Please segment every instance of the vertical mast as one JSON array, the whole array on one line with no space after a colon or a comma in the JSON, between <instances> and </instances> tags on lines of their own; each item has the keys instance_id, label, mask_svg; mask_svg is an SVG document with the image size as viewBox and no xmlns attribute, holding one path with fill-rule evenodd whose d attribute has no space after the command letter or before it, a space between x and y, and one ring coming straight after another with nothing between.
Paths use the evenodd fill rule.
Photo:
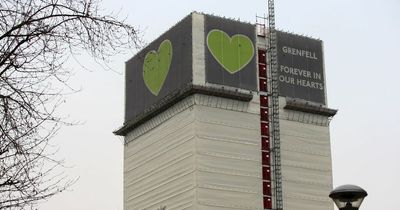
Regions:
<instances>
[{"instance_id":1,"label":"vertical mast","mask_svg":"<svg viewBox=\"0 0 400 210\"><path fill-rule=\"evenodd\" d=\"M279 113L279 100L278 77L277 54L277 42L275 26L275 17L274 0L268 0L268 41L269 47L267 51L268 58L269 64L269 74L271 81L269 88L270 88L270 100L272 112L271 120L272 142L273 167L274 179L275 209L279 210L283 210L282 179L281 166L280 143Z\"/></svg>"}]
</instances>

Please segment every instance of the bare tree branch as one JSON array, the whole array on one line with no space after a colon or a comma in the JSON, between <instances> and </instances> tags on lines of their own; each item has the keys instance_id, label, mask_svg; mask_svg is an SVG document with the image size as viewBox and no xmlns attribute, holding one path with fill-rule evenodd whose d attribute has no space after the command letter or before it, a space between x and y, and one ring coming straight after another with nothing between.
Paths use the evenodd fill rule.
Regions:
<instances>
[{"instance_id":1,"label":"bare tree branch","mask_svg":"<svg viewBox=\"0 0 400 210\"><path fill-rule=\"evenodd\" d=\"M69 55L85 50L97 60L107 62L109 57L125 50L139 48L141 43L136 29L118 18L118 14L112 14L104 15L100 13L100 2L95 0L0 0L0 209L33 209L38 202L47 199L64 190L75 181L68 178L62 173L56 173L57 169L63 166L63 161L54 158L55 151L50 146L50 141L62 125L67 124L56 113L57 108L63 101L63 87L68 87L68 82L71 72L63 67Z\"/></svg>"}]
</instances>

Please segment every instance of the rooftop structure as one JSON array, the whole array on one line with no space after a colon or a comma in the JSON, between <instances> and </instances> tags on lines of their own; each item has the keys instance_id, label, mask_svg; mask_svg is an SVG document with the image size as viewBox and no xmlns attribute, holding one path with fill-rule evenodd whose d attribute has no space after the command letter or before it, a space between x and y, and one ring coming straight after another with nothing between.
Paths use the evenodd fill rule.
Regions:
<instances>
[{"instance_id":1,"label":"rooftop structure","mask_svg":"<svg viewBox=\"0 0 400 210\"><path fill-rule=\"evenodd\" d=\"M124 166L124 209L210 209L277 209L277 203L281 202L284 210L333 210L333 205L327 196L332 188L332 170L329 133L329 121L337 112L327 106L322 40L276 31L277 83L277 112L271 109L274 102L271 97L272 75L268 68L270 60L267 53L270 44L263 34L258 34L256 25L195 12L186 17L146 47L126 63L126 77L125 124L114 133L125 137ZM273 140L273 119L279 121L279 148Z\"/></svg>"}]
</instances>

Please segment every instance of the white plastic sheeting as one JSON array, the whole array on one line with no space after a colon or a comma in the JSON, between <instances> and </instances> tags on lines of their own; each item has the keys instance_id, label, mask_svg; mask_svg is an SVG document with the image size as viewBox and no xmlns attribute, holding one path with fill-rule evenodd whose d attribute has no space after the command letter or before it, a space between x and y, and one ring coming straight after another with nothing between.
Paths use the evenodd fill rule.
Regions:
<instances>
[{"instance_id":1,"label":"white plastic sheeting","mask_svg":"<svg viewBox=\"0 0 400 210\"><path fill-rule=\"evenodd\" d=\"M328 198L329 193L332 189L332 171L331 152L329 132L329 128L326 124L317 125L309 119L314 119L315 114L311 114L297 111L288 110L281 109L281 116L285 116L289 111L295 120L290 120L286 118L280 120L282 173L283 179L283 204L284 210L333 210L333 202ZM324 121L329 121L328 117L324 116L319 116ZM284 101L280 100L282 108L284 105Z\"/></svg>"},{"instance_id":2,"label":"white plastic sheeting","mask_svg":"<svg viewBox=\"0 0 400 210\"><path fill-rule=\"evenodd\" d=\"M260 120L257 95L250 103L197 94L187 98L156 117L158 124L150 120L141 126L146 128L146 132L139 135L135 134L135 130L126 136L126 141L124 165L124 209L129 210L154 210L165 205L167 210L179 209L218 210L262 210L262 184ZM332 178L329 133L329 128L304 122L281 119L282 174L283 178L284 210L333 210L333 205L327 196L332 187ZM174 116L164 117L172 112ZM280 110L283 115L285 110Z\"/></svg>"},{"instance_id":3,"label":"white plastic sheeting","mask_svg":"<svg viewBox=\"0 0 400 210\"><path fill-rule=\"evenodd\" d=\"M194 209L195 195L195 188L194 135L195 137L194 128L194 113L190 108L180 112L160 125L141 136L128 143L125 148L124 155L124 209L130 210L143 209L155 210L162 206L167 206L167 209Z\"/></svg>"},{"instance_id":4,"label":"white plastic sheeting","mask_svg":"<svg viewBox=\"0 0 400 210\"><path fill-rule=\"evenodd\" d=\"M204 106L196 106L196 133L197 137L196 142L196 164L198 170L196 174L198 187L197 192L198 209L241 209L251 210L262 209L261 160L259 115L251 113L226 110Z\"/></svg>"}]
</instances>

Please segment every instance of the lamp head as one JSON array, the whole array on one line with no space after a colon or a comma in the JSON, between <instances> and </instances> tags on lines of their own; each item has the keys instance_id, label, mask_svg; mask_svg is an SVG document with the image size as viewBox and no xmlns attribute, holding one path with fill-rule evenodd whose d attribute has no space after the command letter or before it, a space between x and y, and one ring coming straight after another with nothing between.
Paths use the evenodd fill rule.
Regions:
<instances>
[{"instance_id":1,"label":"lamp head","mask_svg":"<svg viewBox=\"0 0 400 210\"><path fill-rule=\"evenodd\" d=\"M329 195L330 199L331 197L335 203L340 210L358 210L364 198L368 195L366 191L360 187L353 185L343 185L334 189Z\"/></svg>"}]
</instances>

